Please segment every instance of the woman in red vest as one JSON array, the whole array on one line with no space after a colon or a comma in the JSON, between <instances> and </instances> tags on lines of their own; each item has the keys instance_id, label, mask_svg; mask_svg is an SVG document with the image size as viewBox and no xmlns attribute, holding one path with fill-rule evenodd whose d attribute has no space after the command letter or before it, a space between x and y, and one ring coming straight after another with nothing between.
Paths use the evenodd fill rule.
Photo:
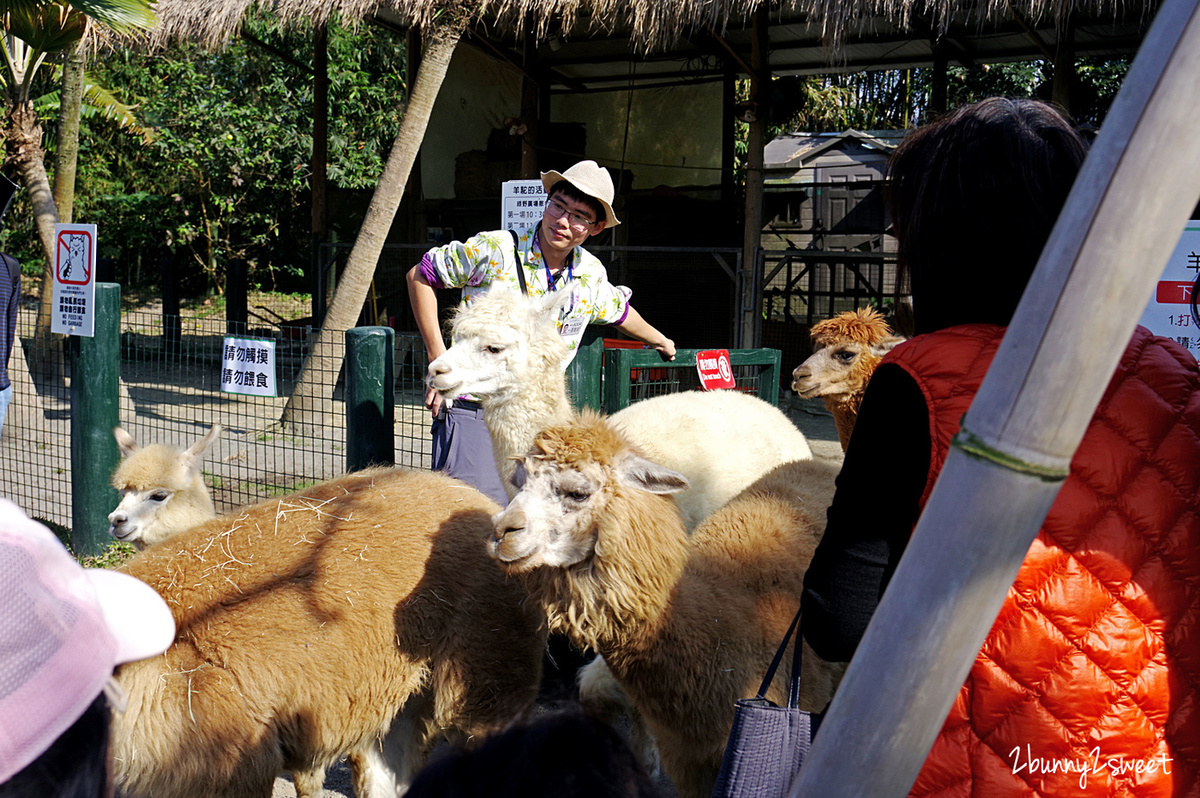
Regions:
<instances>
[{"instance_id":1,"label":"woman in red vest","mask_svg":"<svg viewBox=\"0 0 1200 798\"><path fill-rule=\"evenodd\" d=\"M1200 796L1200 368L1185 348L1138 327L1072 462L1071 472L1026 559L912 790L918 796ZM805 579L803 634L817 653L830 661L850 659L909 539L959 425L984 376L1085 156L1085 143L1053 108L1035 101L992 99L958 110L908 136L889 163L890 198L901 263L911 277L916 337L886 356L867 389L828 516L828 528Z\"/></svg>"}]
</instances>

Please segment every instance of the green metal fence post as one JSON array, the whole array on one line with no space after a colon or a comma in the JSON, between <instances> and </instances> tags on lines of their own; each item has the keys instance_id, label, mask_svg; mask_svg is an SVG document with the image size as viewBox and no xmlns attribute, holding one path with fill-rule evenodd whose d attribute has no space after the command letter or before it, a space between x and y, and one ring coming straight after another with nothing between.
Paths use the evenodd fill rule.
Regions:
<instances>
[{"instance_id":1,"label":"green metal fence post","mask_svg":"<svg viewBox=\"0 0 1200 798\"><path fill-rule=\"evenodd\" d=\"M119 422L118 396L120 365L120 285L113 283L97 283L95 289L94 337L71 336L71 348L73 359L70 391L71 405L70 431L72 502L72 542L78 556L90 556L102 553L109 545L107 514L117 505L118 495L109 480L121 457L112 432Z\"/></svg>"},{"instance_id":2,"label":"green metal fence post","mask_svg":"<svg viewBox=\"0 0 1200 798\"><path fill-rule=\"evenodd\" d=\"M346 420L347 471L357 471L372 465L394 465L394 332L390 327L368 326L350 329L346 333L346 383L345 396Z\"/></svg>"}]
</instances>

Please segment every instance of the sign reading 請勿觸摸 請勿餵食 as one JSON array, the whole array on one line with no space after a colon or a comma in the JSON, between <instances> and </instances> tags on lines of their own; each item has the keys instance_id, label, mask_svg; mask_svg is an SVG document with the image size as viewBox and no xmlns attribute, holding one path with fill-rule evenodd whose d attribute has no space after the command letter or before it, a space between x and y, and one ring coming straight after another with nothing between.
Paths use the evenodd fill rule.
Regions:
<instances>
[{"instance_id":1,"label":"sign reading \u8acb\u52ff\u89f8\u6478 \u8acb\u52ff\u9935\u98df","mask_svg":"<svg viewBox=\"0 0 1200 798\"><path fill-rule=\"evenodd\" d=\"M502 183L502 229L509 230L526 228L535 225L542 217L546 199L546 193L541 181L536 179L506 181Z\"/></svg>"},{"instance_id":2,"label":"sign reading \u8acb\u52ff\u89f8\u6478 \u8acb\u52ff\u9935\u98df","mask_svg":"<svg viewBox=\"0 0 1200 798\"><path fill-rule=\"evenodd\" d=\"M224 338L220 388L221 392L270 397L276 397L275 342L267 339L238 338L228 336Z\"/></svg>"},{"instance_id":3,"label":"sign reading \u8acb\u52ff\u89f8\u6478 \u8acb\u52ff\u9935\u98df","mask_svg":"<svg viewBox=\"0 0 1200 798\"><path fill-rule=\"evenodd\" d=\"M57 223L55 227L55 245L53 269L51 332L56 333L88 337L94 336L96 243L98 226L90 224L73 224Z\"/></svg>"},{"instance_id":4,"label":"sign reading \u8acb\u52ff\u89f8\u6478 \u8acb\u52ff\u9935\u98df","mask_svg":"<svg viewBox=\"0 0 1200 798\"><path fill-rule=\"evenodd\" d=\"M1191 315L1192 290L1200 268L1200 220L1191 220L1187 224L1156 286L1155 292L1143 313L1139 323L1155 334L1173 339L1185 347L1195 356L1200 357L1200 331Z\"/></svg>"}]
</instances>

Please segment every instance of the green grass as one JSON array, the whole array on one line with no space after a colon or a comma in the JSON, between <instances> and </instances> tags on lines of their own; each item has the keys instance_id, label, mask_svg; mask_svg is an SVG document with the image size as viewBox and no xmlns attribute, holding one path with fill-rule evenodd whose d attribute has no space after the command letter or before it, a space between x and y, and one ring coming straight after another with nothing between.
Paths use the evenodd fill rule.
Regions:
<instances>
[{"instance_id":1,"label":"green grass","mask_svg":"<svg viewBox=\"0 0 1200 798\"><path fill-rule=\"evenodd\" d=\"M100 554L84 557L79 557L74 550L72 542L72 532L69 528L45 518L32 519L48 527L73 556L86 568L116 568L125 562L136 553L136 549L129 543L114 541Z\"/></svg>"}]
</instances>

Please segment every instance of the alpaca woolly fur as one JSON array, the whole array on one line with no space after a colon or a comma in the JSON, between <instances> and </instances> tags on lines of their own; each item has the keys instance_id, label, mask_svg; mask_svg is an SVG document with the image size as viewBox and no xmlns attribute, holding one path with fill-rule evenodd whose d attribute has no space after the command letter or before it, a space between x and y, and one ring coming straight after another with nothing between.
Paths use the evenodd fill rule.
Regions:
<instances>
[{"instance_id":1,"label":"alpaca woolly fur","mask_svg":"<svg viewBox=\"0 0 1200 798\"><path fill-rule=\"evenodd\" d=\"M753 696L799 605L804 573L822 533L838 467L819 461L798 461L776 467L688 532L669 494L686 486L683 476L646 459L611 422L585 411L577 421L544 430L518 464L517 481L523 488L496 518L491 551L507 571L521 575L532 599L544 609L549 626L598 651L657 739L664 767L682 797L708 796L717 775L738 698ZM819 711L830 699L839 667L822 663L806 648L803 667L801 706ZM775 683L773 700L780 701L786 674Z\"/></svg>"},{"instance_id":2,"label":"alpaca woolly fur","mask_svg":"<svg viewBox=\"0 0 1200 798\"><path fill-rule=\"evenodd\" d=\"M541 617L526 603L521 588L502 573L485 549L496 505L473 488L440 474L380 468L361 471L200 524L138 553L122 569L157 589L172 610L178 629L175 642L162 656L121 666L116 678L128 697L128 710L115 715L112 740L115 779L124 798L268 798L277 775L291 770L299 795L321 796L325 768L351 751L366 752L372 773L356 775L355 794L361 798L401 795L428 751L443 734L460 742L489 732L524 716L535 699L544 640Z\"/></svg>"}]
</instances>

